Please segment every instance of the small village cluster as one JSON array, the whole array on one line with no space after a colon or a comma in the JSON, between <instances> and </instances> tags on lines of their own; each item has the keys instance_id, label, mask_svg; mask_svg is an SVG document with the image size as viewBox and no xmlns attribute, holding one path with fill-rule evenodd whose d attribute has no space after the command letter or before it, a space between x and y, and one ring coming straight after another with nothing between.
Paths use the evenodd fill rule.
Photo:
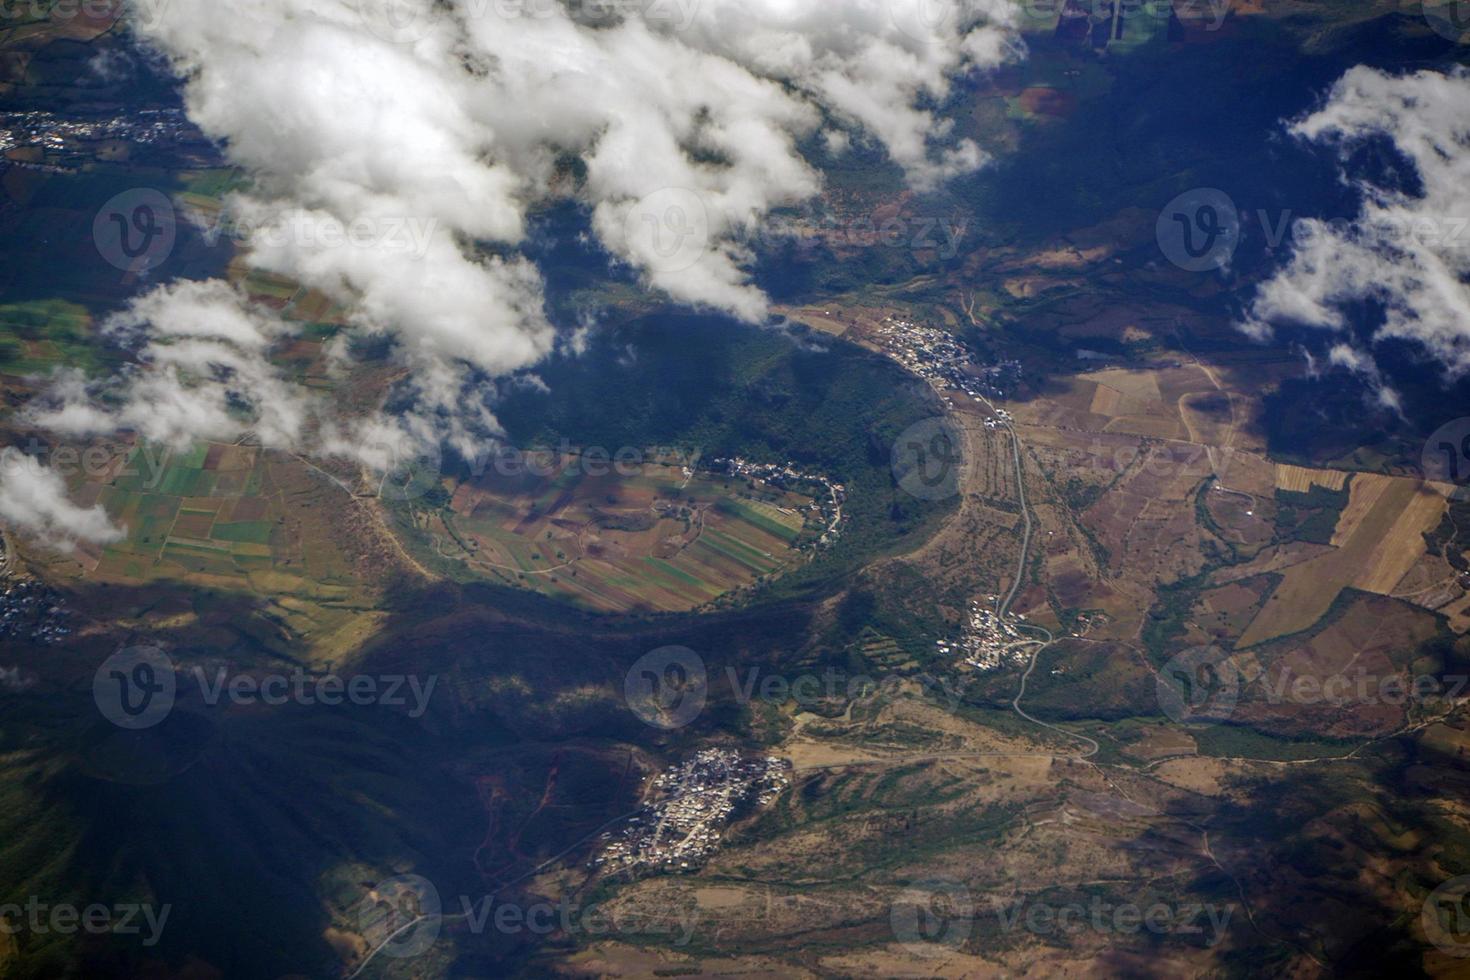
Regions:
<instances>
[{"instance_id":1,"label":"small village cluster","mask_svg":"<svg viewBox=\"0 0 1470 980\"><path fill-rule=\"evenodd\" d=\"M83 150L82 144L111 140L123 140L137 144L158 144L171 145L199 135L180 108L162 109L140 109L123 116L94 119L64 118L48 111L30 111L7 114L0 132L0 152L19 146L34 146L57 152Z\"/></svg>"},{"instance_id":2,"label":"small village cluster","mask_svg":"<svg viewBox=\"0 0 1470 980\"><path fill-rule=\"evenodd\" d=\"M986 429L994 430L1008 428L1012 425L1014 420L1012 414L1008 411L1004 409L996 409L993 417L985 419L983 423Z\"/></svg>"},{"instance_id":3,"label":"small village cluster","mask_svg":"<svg viewBox=\"0 0 1470 980\"><path fill-rule=\"evenodd\" d=\"M48 644L60 643L72 630L65 624L68 612L64 607L64 599L52 589L34 580L11 580L0 577L0 639L23 639Z\"/></svg>"},{"instance_id":4,"label":"small village cluster","mask_svg":"<svg viewBox=\"0 0 1470 980\"><path fill-rule=\"evenodd\" d=\"M655 777L652 785L663 797L631 818L621 833L608 832L601 835L606 845L591 864L612 872L646 870L686 871L696 868L718 845L722 834L741 805L752 801L757 808L770 805L790 783L791 762L777 757L745 758L732 749L705 749Z\"/></svg>"},{"instance_id":5,"label":"small village cluster","mask_svg":"<svg viewBox=\"0 0 1470 980\"><path fill-rule=\"evenodd\" d=\"M967 664L979 670L986 671L996 669L1008 663L1016 663L1024 660L1024 652L1016 649L1017 645L1028 639L1009 619L998 614L993 607L998 598L993 595L987 597L990 606L973 599L958 641L939 640L936 645L940 653L947 656L961 656Z\"/></svg>"},{"instance_id":6,"label":"small village cluster","mask_svg":"<svg viewBox=\"0 0 1470 980\"><path fill-rule=\"evenodd\" d=\"M779 488L810 494L814 499L808 509L820 520L824 529L817 543L823 546L832 544L837 540L844 517L845 486L822 475L802 471L793 463L756 463L737 457L730 458L716 457L707 463L712 472L761 481Z\"/></svg>"},{"instance_id":7,"label":"small village cluster","mask_svg":"<svg viewBox=\"0 0 1470 980\"><path fill-rule=\"evenodd\" d=\"M889 315L878 328L879 342L885 352L913 373L926 380L937 389L959 389L974 398L1004 398L1020 376L1021 366L1019 361L1007 358L992 365L979 365L969 347L945 330L918 324L911 320Z\"/></svg>"}]
</instances>

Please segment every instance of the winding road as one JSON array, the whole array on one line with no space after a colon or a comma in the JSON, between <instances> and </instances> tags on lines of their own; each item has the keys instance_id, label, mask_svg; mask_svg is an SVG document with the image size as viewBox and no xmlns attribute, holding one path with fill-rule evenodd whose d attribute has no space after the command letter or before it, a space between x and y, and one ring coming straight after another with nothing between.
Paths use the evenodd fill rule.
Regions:
<instances>
[{"instance_id":1,"label":"winding road","mask_svg":"<svg viewBox=\"0 0 1470 980\"><path fill-rule=\"evenodd\" d=\"M1026 490L1020 438L1012 422L1006 420L1004 427L1011 437L1018 500L1024 523L1022 541L1014 580L1004 599L999 601L995 611L999 617L1006 617L1024 579L1034 525ZM1054 635L1043 627L1028 623L1018 623L1016 628L1036 630L1044 634L1047 639L1027 641L1013 645L1010 650L1026 646L1034 646L1026 669L1022 676L1018 692L1010 705L1019 716L1036 725L1081 741L1089 746L1088 750L1075 758L1080 761L1090 758L1101 750L1099 743L1091 738L1040 720L1026 712L1021 706L1029 679L1035 668L1040 654L1055 642ZM997 407L982 395L977 396L999 419Z\"/></svg>"}]
</instances>

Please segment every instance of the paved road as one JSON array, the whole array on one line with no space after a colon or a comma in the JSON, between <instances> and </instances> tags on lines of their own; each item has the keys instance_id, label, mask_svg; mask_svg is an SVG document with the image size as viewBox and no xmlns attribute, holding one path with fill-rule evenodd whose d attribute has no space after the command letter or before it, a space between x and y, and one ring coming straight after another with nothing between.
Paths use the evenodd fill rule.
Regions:
<instances>
[{"instance_id":1,"label":"paved road","mask_svg":"<svg viewBox=\"0 0 1470 980\"><path fill-rule=\"evenodd\" d=\"M1006 429L1011 435L1016 472L1018 496L1024 521L1024 529L1017 570L1012 587L998 611L1001 616L1006 615L1024 579L1025 572L1033 528L1033 523L1026 494L1023 467L1020 450L1020 440L1012 425L1007 424Z\"/></svg>"},{"instance_id":2,"label":"paved road","mask_svg":"<svg viewBox=\"0 0 1470 980\"><path fill-rule=\"evenodd\" d=\"M1007 422L1004 427L1011 437L1016 476L1018 499L1021 507L1024 524L1023 536L1016 574L1012 585L1005 599L997 606L996 611L999 616L1005 616L1019 589L1024 577L1030 543L1033 531L1033 522L1026 493L1020 439L1012 423ZM985 404L998 417L998 409L990 400L982 395L974 396Z\"/></svg>"},{"instance_id":3,"label":"paved road","mask_svg":"<svg viewBox=\"0 0 1470 980\"><path fill-rule=\"evenodd\" d=\"M997 614L1003 617L1007 615L1024 579L1029 549L1034 527L1026 491L1020 439L1012 423L1006 423L1005 428L1011 437L1016 476L1017 493L1024 521L1024 529L1017 569L1012 586L997 608ZM1021 706L1029 679L1035 668L1040 654L1055 642L1055 638L1049 630L1033 624L1020 624L1018 628L1036 630L1046 635L1045 642L1036 641L1026 670L1022 676L1018 692L1011 706L1019 716L1039 726L1085 743L1090 748L1077 758L1086 760L1100 751L1100 744L1090 737L1044 722L1027 713ZM994 412L996 407L987 399L980 395L982 401Z\"/></svg>"},{"instance_id":4,"label":"paved road","mask_svg":"<svg viewBox=\"0 0 1470 980\"><path fill-rule=\"evenodd\" d=\"M1043 721L1027 713L1020 705L1025 694L1027 683L1037 663L1040 653L1055 642L1053 635L1043 627L1026 624L1022 628L1036 629L1046 634L1046 642L1038 642L1032 654L1026 670L1022 676L1018 692L1012 703L1013 710L1023 718L1039 726L1080 741L1090 746L1088 750L1076 758L1080 760L1088 759L1100 751L1100 746L1097 741L1089 737Z\"/></svg>"}]
</instances>

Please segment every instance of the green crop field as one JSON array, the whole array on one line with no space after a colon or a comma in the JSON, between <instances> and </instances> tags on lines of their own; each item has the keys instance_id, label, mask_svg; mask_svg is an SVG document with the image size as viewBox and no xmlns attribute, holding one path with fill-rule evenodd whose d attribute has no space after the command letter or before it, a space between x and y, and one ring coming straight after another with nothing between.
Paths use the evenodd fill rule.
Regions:
<instances>
[{"instance_id":1,"label":"green crop field","mask_svg":"<svg viewBox=\"0 0 1470 980\"><path fill-rule=\"evenodd\" d=\"M270 454L252 446L200 443L180 452L142 445L115 456L112 464L75 487L75 498L86 505L99 504L126 535L104 546L84 544L53 560L56 571L90 585L122 586L145 594L186 585L207 596L244 598L266 626L236 623L239 628L336 654L340 647L357 642L363 616L373 608L361 563L344 550L341 536L329 523L342 512L342 489L305 471L292 457Z\"/></svg>"},{"instance_id":2,"label":"green crop field","mask_svg":"<svg viewBox=\"0 0 1470 980\"><path fill-rule=\"evenodd\" d=\"M427 532L438 557L452 560L472 575L602 611L674 611L696 608L804 561L799 544L809 522L811 500L793 492L703 474L687 475L679 463L646 464L633 474L588 476L569 458L543 476L488 476L458 484L448 509L429 515Z\"/></svg>"}]
</instances>

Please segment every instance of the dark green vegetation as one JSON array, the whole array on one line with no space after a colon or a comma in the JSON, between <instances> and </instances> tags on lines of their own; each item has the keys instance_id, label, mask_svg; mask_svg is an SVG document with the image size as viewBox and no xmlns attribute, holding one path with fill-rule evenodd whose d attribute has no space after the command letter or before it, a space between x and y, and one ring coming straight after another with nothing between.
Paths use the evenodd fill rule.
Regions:
<instances>
[{"instance_id":1,"label":"dark green vegetation","mask_svg":"<svg viewBox=\"0 0 1470 980\"><path fill-rule=\"evenodd\" d=\"M539 370L551 394L514 389L494 408L518 445L677 446L713 455L792 462L845 483L849 518L839 543L803 570L771 584L755 607L649 620L583 615L513 588L404 581L384 604L387 617L356 669L439 677L437 696L422 720L381 709L208 710L192 702L152 733L125 738L95 724L89 674L121 636L99 636L64 651L17 649L13 657L47 672L37 691L0 690L5 774L0 780L0 902L41 894L84 901L150 900L175 906L157 954L26 937L19 976L140 974L152 955L174 969L196 956L230 976L333 975L340 960L324 937L379 878L408 869L432 879L448 902L495 891L569 848L568 867L588 855L583 839L632 806L634 760L658 765L716 740L758 753L787 732L790 719L734 697L725 668L920 675L962 595L945 593L910 564L859 576L864 564L919 544L948 511L894 489L888 448L905 426L938 412L923 390L891 364L831 340L661 312L597 333L587 354L554 359ZM1262 229L1253 225L1225 292L1205 297L1131 276L1158 259L1150 241L1122 255L1124 272L1054 294L1017 300L962 266L980 247L1033 246L1133 207L1152 212L1186 186L1226 187L1244 211L1347 213L1327 160L1289 153L1262 168L1258 145L1352 63L1444 64L1445 44L1398 18L1327 32L1304 54L1301 39L1318 25L1249 18L1227 40L1178 48L1157 31L1103 59L1041 35L1013 87L1052 82L1078 99L1066 119L1018 128L992 169L916 203L923 214L965 225L960 252L863 246L853 254L773 245L763 257L762 282L787 301L887 289L918 306L953 312L956 288L1001 308L991 331L969 331L981 350L1002 342L1026 354L1028 375L1075 368L1074 344L1051 332L1065 301L1087 293L1109 303L1162 299L1222 323L1265 260ZM1418 952L1403 945L1404 913L1350 873L1381 855L1470 871L1470 854L1445 811L1470 799L1462 747L1409 732L1334 767L1280 769L1249 784L1250 804L1181 792L1167 806L1176 823L1142 833L1132 852L1154 854L1171 839L1197 857L1204 825L1223 865L1239 871L1273 935L1330 927L1347 939L1315 952L1331 961L1412 971ZM900 879L925 862L965 871L976 849L1004 850L1007 830L1043 815L1023 803L953 808L971 781L951 771L920 765L804 776L735 846L872 822L880 832L795 859L778 873L868 888L867 872ZM184 178L162 165L40 180L28 210L0 214L0 370L11 375L60 363L107 369L119 355L88 336L62 295L101 313L137 290L87 256L83 216L123 186L218 194L229 177ZM1186 636L1213 567L1158 590L1140 653L1116 645L1058 644L1041 657L1027 694L1028 711L1103 740L1101 766L1135 766L1118 745L1159 723L1153 672ZM715 680L711 704L691 727L666 735L638 723L621 702L626 669L648 649L675 642L699 651ZM1340 757L1362 743L1284 733L1268 719L1190 732L1204 756L1282 761ZM968 692L957 716L1007 738L1038 735L1010 709L1016 674L999 671ZM449 973L538 975L526 949L456 933ZM1278 494L1278 535L1312 543L1330 535L1342 494ZM1328 435L1269 411L1273 441L1310 456L1347 440L1360 392L1348 393ZM831 163L834 194L890 195L897 174L861 147ZM586 255L567 255L553 307L566 315L578 290L619 295ZM1013 96L978 99L980 80L946 106L986 141L992 114L1013 112ZM910 724L854 736L875 748L931 751L944 736ZM893 941L882 914L863 932L821 938L823 953ZM1215 872L1182 883L1185 895L1235 900L1235 884ZM82 598L129 616L155 599L100 588ZM245 546L269 536L258 521L221 523L213 537ZM283 669L287 658L242 643L238 668ZM204 268L219 257L185 241L168 273ZM833 731L851 705L841 700L813 706L814 732ZM1270 968L1256 947L1223 962L1223 973ZM1327 385L1282 395L1305 416ZM1398 879L1415 898L1437 883L1416 869ZM1242 342L1224 331L1188 340L1194 350ZM184 664L213 662L220 650L174 649ZM1418 658L1437 671L1458 663L1438 646ZM1101 492L1063 484L1068 504L1080 508ZM1051 733L1043 743L1060 755L1079 746ZM1127 357L1128 346L1089 339L1086 346ZM1454 529L1434 532L1450 551Z\"/></svg>"},{"instance_id":2,"label":"dark green vegetation","mask_svg":"<svg viewBox=\"0 0 1470 980\"><path fill-rule=\"evenodd\" d=\"M18 977L60 976L70 966L81 976L136 976L149 959L174 962L200 956L231 976L275 976L289 972L330 973L332 960L320 936L329 923L317 889L351 861L371 876L408 856L447 888L469 886L466 867L449 857L474 835L479 818L470 788L449 782L444 759L452 744L382 707L328 711L299 707L252 717L200 708L178 709L161 725L143 732L123 734L104 721L78 729L78 704L47 694L38 703L7 705L10 732L25 736L27 747L10 758L2 785L5 847L0 854L3 900L23 903L33 894L76 904L138 902L172 906L160 943L152 950L98 940L78 949L73 937L22 933ZM66 711L43 734L35 720L42 711Z\"/></svg>"},{"instance_id":3,"label":"dark green vegetation","mask_svg":"<svg viewBox=\"0 0 1470 980\"><path fill-rule=\"evenodd\" d=\"M1318 544L1329 544L1342 512L1348 503L1351 481L1338 492L1316 483L1305 493L1277 489L1275 496L1277 505L1276 518L1276 533L1281 540L1289 541L1293 540Z\"/></svg>"},{"instance_id":4,"label":"dark green vegetation","mask_svg":"<svg viewBox=\"0 0 1470 980\"><path fill-rule=\"evenodd\" d=\"M846 487L845 524L837 543L808 565L774 582L768 592L775 597L809 596L824 583L882 554L917 545L953 505L953 501L927 503L896 488L891 469L891 445L906 427L939 413L941 407L924 387L891 362L847 344L805 334L755 329L719 319L668 314L642 319L597 335L585 355L553 359L537 370L550 392L512 391L497 407L497 414L515 445L594 445L608 449L669 446L698 452L702 459L742 457L755 462L788 462L841 483Z\"/></svg>"}]
</instances>

